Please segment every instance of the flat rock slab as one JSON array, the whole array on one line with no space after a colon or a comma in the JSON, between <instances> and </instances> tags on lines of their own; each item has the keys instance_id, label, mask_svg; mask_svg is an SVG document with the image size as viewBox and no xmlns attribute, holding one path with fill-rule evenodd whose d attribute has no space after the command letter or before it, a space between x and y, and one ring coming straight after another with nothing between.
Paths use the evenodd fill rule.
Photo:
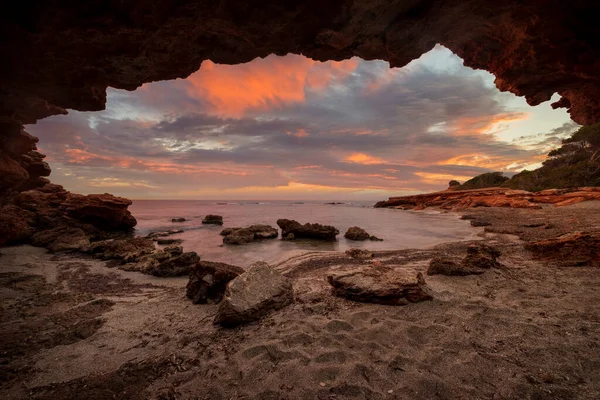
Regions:
<instances>
[{"instance_id":1,"label":"flat rock slab","mask_svg":"<svg viewBox=\"0 0 600 400\"><path fill-rule=\"evenodd\" d=\"M251 265L246 272L231 281L227 286L224 297L219 306L214 322L226 327L233 327L259 319L272 311L281 309L293 302L293 292L291 280L283 276L264 262L258 262Z\"/></svg>"},{"instance_id":2,"label":"flat rock slab","mask_svg":"<svg viewBox=\"0 0 600 400\"><path fill-rule=\"evenodd\" d=\"M432 299L433 297L423 278L422 274L410 269L397 268L375 269L371 266L362 266L357 269L329 276L326 278L332 287L334 295L355 301L391 305L403 305Z\"/></svg>"},{"instance_id":3,"label":"flat rock slab","mask_svg":"<svg viewBox=\"0 0 600 400\"><path fill-rule=\"evenodd\" d=\"M228 283L246 271L242 268L237 266L217 262L201 261L190 271L190 277L186 289L186 295L196 304L217 303L221 301L223 297Z\"/></svg>"}]
</instances>

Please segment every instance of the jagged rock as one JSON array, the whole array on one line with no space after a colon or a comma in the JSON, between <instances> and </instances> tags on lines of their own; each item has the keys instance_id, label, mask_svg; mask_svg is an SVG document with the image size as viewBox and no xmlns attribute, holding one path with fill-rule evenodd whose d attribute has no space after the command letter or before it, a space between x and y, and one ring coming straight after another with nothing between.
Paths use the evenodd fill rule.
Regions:
<instances>
[{"instance_id":1,"label":"jagged rock","mask_svg":"<svg viewBox=\"0 0 600 400\"><path fill-rule=\"evenodd\" d=\"M17 184L29 178L29 175L26 170L22 167L20 163L9 156L9 155L0 153L0 189L6 188Z\"/></svg>"},{"instance_id":2,"label":"jagged rock","mask_svg":"<svg viewBox=\"0 0 600 400\"><path fill-rule=\"evenodd\" d=\"M546 260L552 260L564 265L571 266L600 266L600 232L582 232L576 231L553 238L534 242L526 244L525 248L533 253L538 258Z\"/></svg>"},{"instance_id":3,"label":"jagged rock","mask_svg":"<svg viewBox=\"0 0 600 400\"><path fill-rule=\"evenodd\" d=\"M127 230L133 228L137 222L128 210L128 206L132 204L131 200L107 194L91 195L86 196L69 193L61 207L65 214L77 220L91 224L103 230Z\"/></svg>"},{"instance_id":4,"label":"jagged rock","mask_svg":"<svg viewBox=\"0 0 600 400\"><path fill-rule=\"evenodd\" d=\"M450 276L463 276L477 274L481 274L485 272L485 269L478 268L466 265L462 263L458 263L450 259L446 258L433 258L430 263L427 271L427 275L434 275L438 274Z\"/></svg>"},{"instance_id":5,"label":"jagged rock","mask_svg":"<svg viewBox=\"0 0 600 400\"><path fill-rule=\"evenodd\" d=\"M281 309L293 302L293 294L292 283L288 278L284 277L264 262L258 262L253 264L243 273L228 283L223 299L219 306L214 322L226 327L232 327L259 319L272 311Z\"/></svg>"},{"instance_id":6,"label":"jagged rock","mask_svg":"<svg viewBox=\"0 0 600 400\"><path fill-rule=\"evenodd\" d=\"M184 222L187 220L184 218L173 218L171 221L175 223L178 222Z\"/></svg>"},{"instance_id":7,"label":"jagged rock","mask_svg":"<svg viewBox=\"0 0 600 400\"><path fill-rule=\"evenodd\" d=\"M219 215L215 215L209 214L210 215L206 215L202 221L202 224L211 224L222 225L223 223L223 217Z\"/></svg>"},{"instance_id":8,"label":"jagged rock","mask_svg":"<svg viewBox=\"0 0 600 400\"><path fill-rule=\"evenodd\" d=\"M399 267L393 268L374 269L362 266L356 269L327 276L328 283L333 287L332 291L334 295L355 301L391 305L403 305L432 299L433 297L421 273Z\"/></svg>"},{"instance_id":9,"label":"jagged rock","mask_svg":"<svg viewBox=\"0 0 600 400\"><path fill-rule=\"evenodd\" d=\"M86 252L92 254L96 257L107 260L108 259L113 259L122 260L123 263L136 261L145 255L153 253L156 249L152 240L145 238L130 238L128 239L110 239L91 243L89 247L84 250Z\"/></svg>"},{"instance_id":10,"label":"jagged rock","mask_svg":"<svg viewBox=\"0 0 600 400\"><path fill-rule=\"evenodd\" d=\"M54 252L79 250L86 249L90 244L89 237L82 229L73 227L63 226L57 228L36 232L31 239L31 243L35 246L43 246Z\"/></svg>"},{"instance_id":11,"label":"jagged rock","mask_svg":"<svg viewBox=\"0 0 600 400\"><path fill-rule=\"evenodd\" d=\"M282 234L282 239L285 240L290 241L295 239L295 235L292 233L288 233L288 234L284 236Z\"/></svg>"},{"instance_id":12,"label":"jagged rock","mask_svg":"<svg viewBox=\"0 0 600 400\"><path fill-rule=\"evenodd\" d=\"M288 237L290 233L294 235L293 239L303 238L328 241L336 241L336 235L340 233L335 227L326 225L305 223L307 224L302 225L298 222L294 220L282 219L277 220L277 224L282 230L282 237L286 238L286 240L293 240Z\"/></svg>"},{"instance_id":13,"label":"jagged rock","mask_svg":"<svg viewBox=\"0 0 600 400\"><path fill-rule=\"evenodd\" d=\"M243 268L223 263L204 261L200 261L190 270L190 277L186 289L186 295L196 304L219 303L222 299L226 289L226 285L232 280L244 272Z\"/></svg>"},{"instance_id":14,"label":"jagged rock","mask_svg":"<svg viewBox=\"0 0 600 400\"><path fill-rule=\"evenodd\" d=\"M345 254L349 255L350 257L357 258L372 258L374 257L374 253L372 251L360 249L352 248L350 249L345 251Z\"/></svg>"},{"instance_id":15,"label":"jagged rock","mask_svg":"<svg viewBox=\"0 0 600 400\"><path fill-rule=\"evenodd\" d=\"M14 244L27 242L31 236L36 231L33 227L36 223L37 219L35 213L21 208L14 205L5 205L0 207L0 246L8 244Z\"/></svg>"},{"instance_id":16,"label":"jagged rock","mask_svg":"<svg viewBox=\"0 0 600 400\"><path fill-rule=\"evenodd\" d=\"M223 243L230 244L241 244L250 243L257 240L277 238L278 230L268 225L253 225L246 228L232 229L226 236L224 234ZM221 234L223 234L222 230Z\"/></svg>"}]
</instances>

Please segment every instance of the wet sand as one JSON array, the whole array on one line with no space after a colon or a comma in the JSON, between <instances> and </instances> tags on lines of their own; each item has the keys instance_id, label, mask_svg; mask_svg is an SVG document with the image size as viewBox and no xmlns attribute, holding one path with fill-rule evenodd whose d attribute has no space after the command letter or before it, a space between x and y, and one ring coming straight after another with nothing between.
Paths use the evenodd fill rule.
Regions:
<instances>
[{"instance_id":1,"label":"wet sand","mask_svg":"<svg viewBox=\"0 0 600 400\"><path fill-rule=\"evenodd\" d=\"M194 305L185 298L185 278L159 278L107 268L103 262L67 255L51 255L42 249L25 246L0 249L0 293L2 299L0 373L0 392L5 399L491 399L600 399L600 269L591 267L567 267L535 260L523 248L524 241L556 236L570 230L600 229L600 202L586 202L567 207L524 210L483 208L465 212L492 223L484 228L473 228L484 241L501 249L504 267L468 277L425 276L435 300L403 306L386 306L358 303L331 296L325 275L349 265L377 263L426 271L429 260L438 255L462 256L470 242L447 243L428 249L377 252L372 260L356 260L339 253L302 255L278 264L276 268L294 280L295 303L256 322L231 330L212 325L215 305ZM528 221L546 220L547 227L524 228Z\"/></svg>"}]
</instances>

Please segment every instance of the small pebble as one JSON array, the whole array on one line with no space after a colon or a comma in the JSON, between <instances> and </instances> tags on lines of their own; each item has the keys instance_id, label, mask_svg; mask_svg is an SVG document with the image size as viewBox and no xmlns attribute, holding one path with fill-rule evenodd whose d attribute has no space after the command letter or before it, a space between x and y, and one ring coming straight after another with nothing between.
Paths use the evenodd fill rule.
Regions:
<instances>
[{"instance_id":1,"label":"small pebble","mask_svg":"<svg viewBox=\"0 0 600 400\"><path fill-rule=\"evenodd\" d=\"M325 387L327 385L323 382L321 382L318 384L322 387Z\"/></svg>"},{"instance_id":2,"label":"small pebble","mask_svg":"<svg viewBox=\"0 0 600 400\"><path fill-rule=\"evenodd\" d=\"M389 394L393 393L393 390L391 389L389 390L388 391Z\"/></svg>"}]
</instances>

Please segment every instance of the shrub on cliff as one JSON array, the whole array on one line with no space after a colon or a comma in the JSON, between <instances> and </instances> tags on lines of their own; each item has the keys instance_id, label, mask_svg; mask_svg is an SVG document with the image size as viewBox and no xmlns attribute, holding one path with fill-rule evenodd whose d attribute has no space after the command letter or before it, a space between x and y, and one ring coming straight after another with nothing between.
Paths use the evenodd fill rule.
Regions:
<instances>
[{"instance_id":1,"label":"shrub on cliff","mask_svg":"<svg viewBox=\"0 0 600 400\"><path fill-rule=\"evenodd\" d=\"M502 172L491 172L478 175L459 186L454 189L459 190L464 190L477 189L500 186L510 178L503 176Z\"/></svg>"},{"instance_id":2,"label":"shrub on cliff","mask_svg":"<svg viewBox=\"0 0 600 400\"><path fill-rule=\"evenodd\" d=\"M591 186L600 186L600 123L582 127L571 135L571 137L564 139L561 147L551 151L541 167L532 171L525 170L514 176L502 186L523 190L536 191L553 188L561 188Z\"/></svg>"}]
</instances>

